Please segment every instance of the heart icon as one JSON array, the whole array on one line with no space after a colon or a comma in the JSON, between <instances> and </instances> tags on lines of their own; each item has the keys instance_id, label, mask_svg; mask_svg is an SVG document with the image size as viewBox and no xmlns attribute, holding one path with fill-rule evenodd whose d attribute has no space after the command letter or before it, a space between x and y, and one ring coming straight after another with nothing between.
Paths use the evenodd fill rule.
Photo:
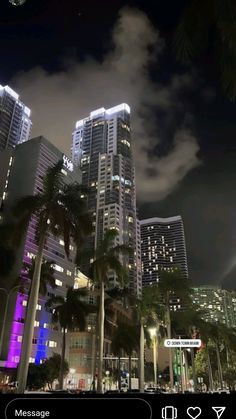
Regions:
<instances>
[{"instance_id":1,"label":"heart icon","mask_svg":"<svg viewBox=\"0 0 236 419\"><path fill-rule=\"evenodd\" d=\"M200 407L189 407L187 410L187 414L193 419L197 419L200 416L202 412Z\"/></svg>"}]
</instances>

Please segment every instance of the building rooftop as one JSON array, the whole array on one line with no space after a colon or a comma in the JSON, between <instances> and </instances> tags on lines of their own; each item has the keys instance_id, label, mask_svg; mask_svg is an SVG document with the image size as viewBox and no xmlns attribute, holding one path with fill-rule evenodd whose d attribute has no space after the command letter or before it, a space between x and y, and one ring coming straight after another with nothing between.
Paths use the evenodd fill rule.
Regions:
<instances>
[{"instance_id":1,"label":"building rooftop","mask_svg":"<svg viewBox=\"0 0 236 419\"><path fill-rule=\"evenodd\" d=\"M140 224L142 225L149 224L161 223L165 224L166 223L170 223L176 221L182 221L182 217L179 215L176 216L164 218L156 217L140 220Z\"/></svg>"}]
</instances>

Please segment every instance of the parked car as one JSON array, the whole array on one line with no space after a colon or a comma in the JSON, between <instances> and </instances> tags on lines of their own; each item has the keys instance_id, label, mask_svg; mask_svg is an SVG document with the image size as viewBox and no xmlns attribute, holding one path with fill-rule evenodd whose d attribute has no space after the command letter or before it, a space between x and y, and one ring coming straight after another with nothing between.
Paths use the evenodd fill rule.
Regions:
<instances>
[{"instance_id":1,"label":"parked car","mask_svg":"<svg viewBox=\"0 0 236 419\"><path fill-rule=\"evenodd\" d=\"M162 392L160 388L156 386L151 386L147 387L144 391L146 393L160 394Z\"/></svg>"}]
</instances>

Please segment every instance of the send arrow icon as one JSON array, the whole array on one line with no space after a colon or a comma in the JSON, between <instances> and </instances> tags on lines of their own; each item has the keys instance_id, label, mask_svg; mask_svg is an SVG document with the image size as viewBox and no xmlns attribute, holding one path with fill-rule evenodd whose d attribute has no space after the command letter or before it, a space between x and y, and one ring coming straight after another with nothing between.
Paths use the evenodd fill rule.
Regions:
<instances>
[{"instance_id":1,"label":"send arrow icon","mask_svg":"<svg viewBox=\"0 0 236 419\"><path fill-rule=\"evenodd\" d=\"M217 416L217 419L220 419L226 408L227 407L212 407L212 408L215 412Z\"/></svg>"}]
</instances>

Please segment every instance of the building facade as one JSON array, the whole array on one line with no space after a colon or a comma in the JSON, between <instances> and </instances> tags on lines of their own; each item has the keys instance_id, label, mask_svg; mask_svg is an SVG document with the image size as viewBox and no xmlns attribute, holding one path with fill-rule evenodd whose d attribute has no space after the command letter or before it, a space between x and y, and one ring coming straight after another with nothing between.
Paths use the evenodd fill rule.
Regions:
<instances>
[{"instance_id":1,"label":"building facade","mask_svg":"<svg viewBox=\"0 0 236 419\"><path fill-rule=\"evenodd\" d=\"M159 271L164 270L171 271L174 267L178 267L184 277L188 278L188 270L186 248L183 222L181 216L173 216L175 217L161 218L156 217L147 219L140 220L141 242L142 268L142 284L144 287L150 284L153 284L159 281Z\"/></svg>"},{"instance_id":2,"label":"building facade","mask_svg":"<svg viewBox=\"0 0 236 419\"><path fill-rule=\"evenodd\" d=\"M5 180L1 182L2 188L0 192L2 199L1 211L3 220L7 220L9 211L13 203L20 197L39 193L43 191L43 179L47 169L63 158L64 164L62 171L64 183L81 182L81 174L79 169L74 167L69 158L43 137L38 137L17 146L13 149L0 153L0 163L4 169L3 175ZM56 289L49 288L46 296L39 299L35 324L31 362L40 363L46 358L50 357L53 352L61 352L61 329L51 323L51 312L45 310L45 302L52 294L65 296L68 287L74 286L75 267L74 262L75 250L72 245L69 260L65 254L63 240L49 235L44 248L44 257L54 263ZM2 320L4 311L7 307L7 316L4 329L4 342L0 359L5 361L5 367L16 367L19 361L20 356L25 314L27 305L27 295L19 293L17 289L13 289L17 277L22 274L22 261L30 264L32 259L37 253L37 245L35 239L36 219L32 216L26 234L17 250L16 261L11 277L1 281L0 287L5 289L9 298L7 306L6 293L0 290L0 294L3 302L0 309L0 316Z\"/></svg>"},{"instance_id":3,"label":"building facade","mask_svg":"<svg viewBox=\"0 0 236 419\"><path fill-rule=\"evenodd\" d=\"M0 86L0 152L4 150L10 148L14 148L18 144L22 143L29 140L31 132L32 124L30 117L31 113L30 109L22 103L19 99L19 95L13 90L8 86Z\"/></svg>"},{"instance_id":4,"label":"building facade","mask_svg":"<svg viewBox=\"0 0 236 419\"><path fill-rule=\"evenodd\" d=\"M216 286L210 286L206 286L194 287L192 296L193 300L193 304L199 307L199 309L204 311L204 320L209 322L216 323L221 323L226 325L227 327L236 329L236 292L222 289Z\"/></svg>"},{"instance_id":5,"label":"building facade","mask_svg":"<svg viewBox=\"0 0 236 419\"><path fill-rule=\"evenodd\" d=\"M88 245L89 249L93 252L102 238L106 229L114 229L119 233L115 244L128 244L135 252L124 261L129 272L129 285L134 294L141 295L142 284L141 275L141 263L140 232L136 212L136 200L135 177L132 148L132 141L130 121L130 107L126 104L121 104L109 109L101 108L94 111L86 118L77 121L72 136L72 159L74 164L80 165L82 173L82 183L91 189L88 201L88 208L92 214L95 231ZM116 275L111 271L109 278L111 286L116 286ZM83 272L87 273L88 264L81 267Z\"/></svg>"}]
</instances>

